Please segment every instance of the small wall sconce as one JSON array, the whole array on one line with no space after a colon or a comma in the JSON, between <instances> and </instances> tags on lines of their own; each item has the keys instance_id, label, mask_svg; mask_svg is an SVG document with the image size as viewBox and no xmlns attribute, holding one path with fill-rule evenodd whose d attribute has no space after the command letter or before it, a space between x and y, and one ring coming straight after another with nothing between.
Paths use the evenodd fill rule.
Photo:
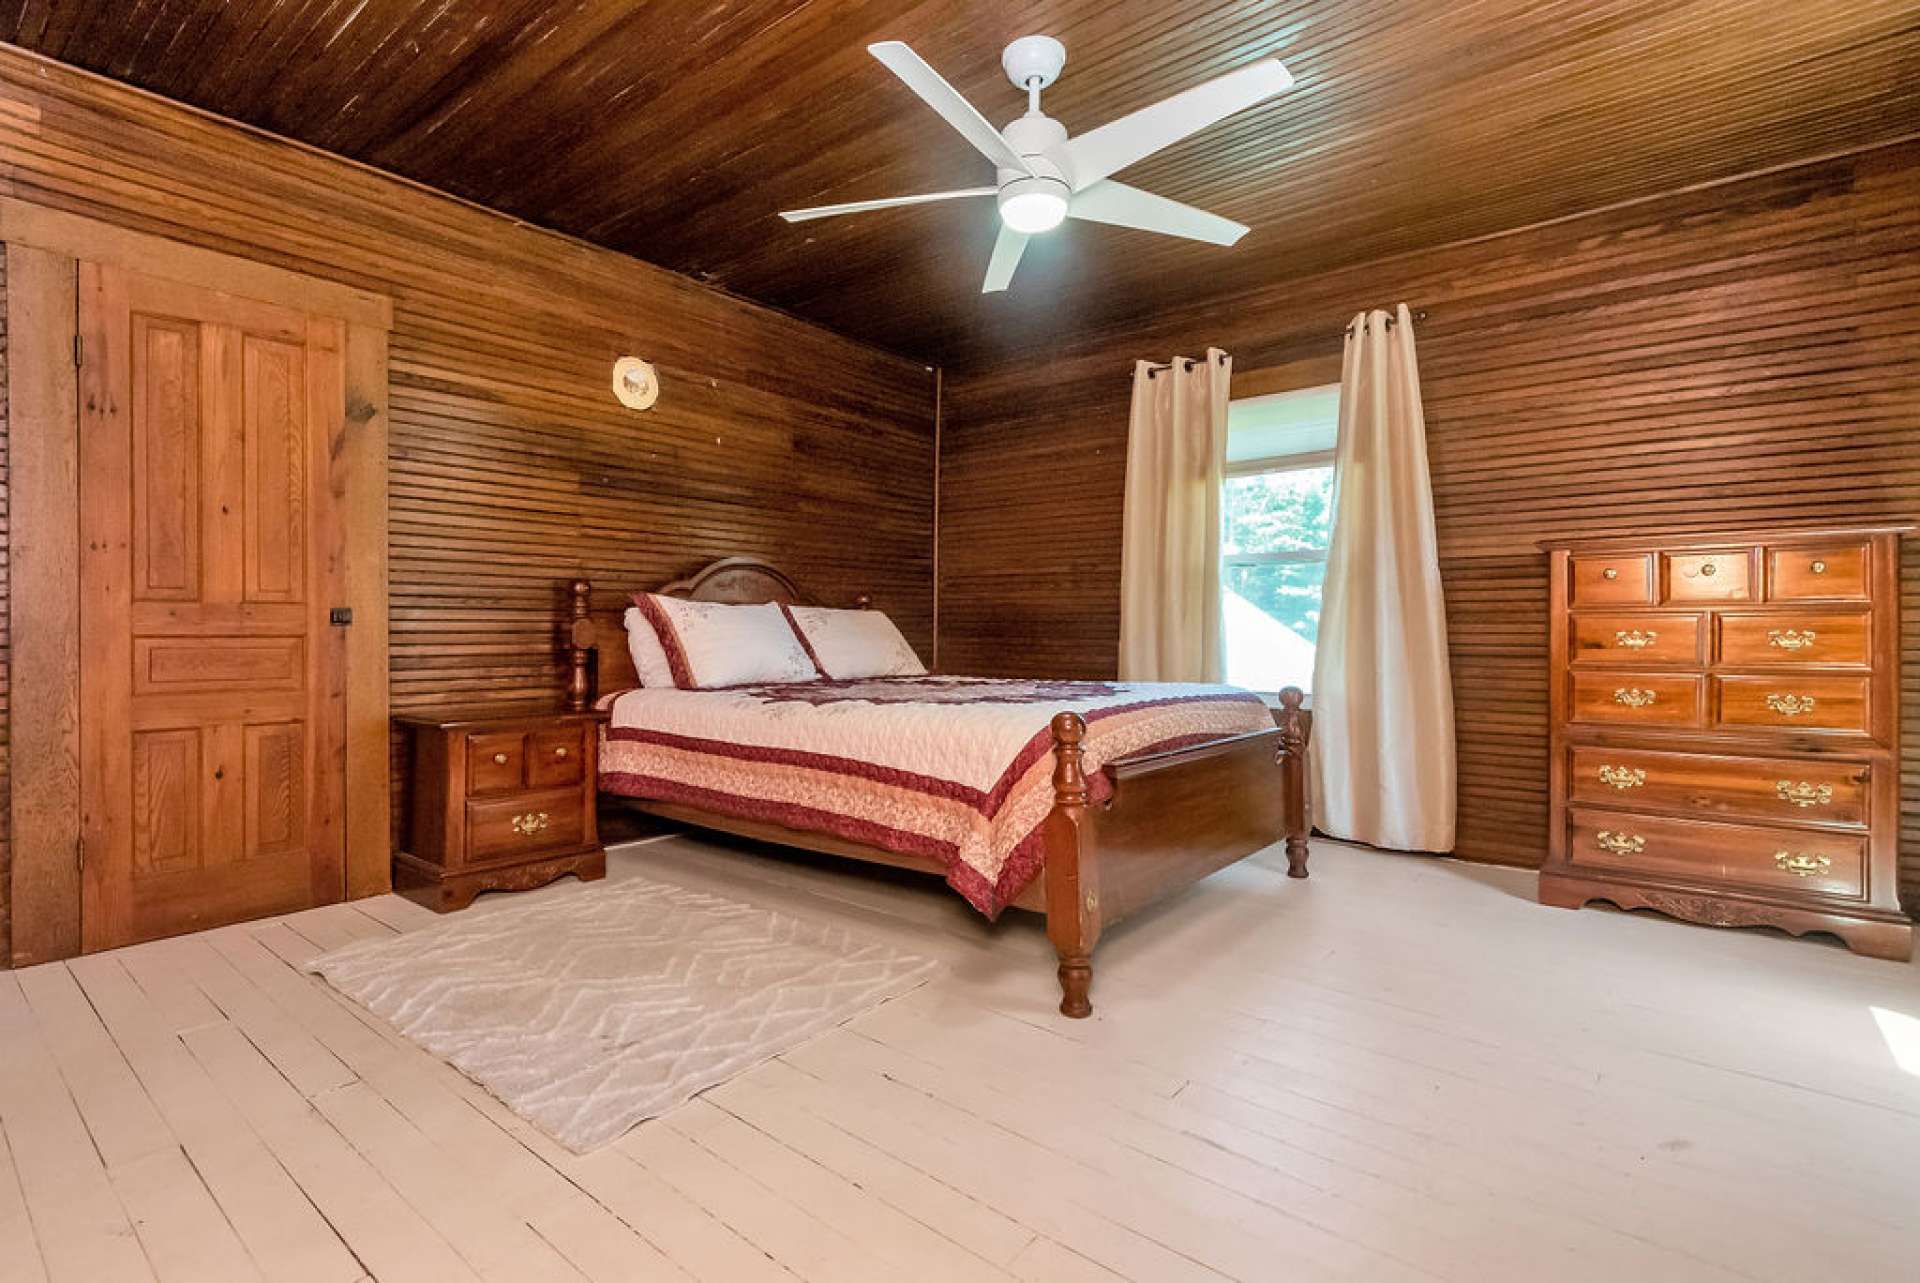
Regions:
<instances>
[{"instance_id":1,"label":"small wall sconce","mask_svg":"<svg viewBox=\"0 0 1920 1283\"><path fill-rule=\"evenodd\" d=\"M660 390L659 378L655 369L649 362L633 356L622 356L614 364L612 374L612 389L619 402L632 410L647 410L657 401Z\"/></svg>"}]
</instances>

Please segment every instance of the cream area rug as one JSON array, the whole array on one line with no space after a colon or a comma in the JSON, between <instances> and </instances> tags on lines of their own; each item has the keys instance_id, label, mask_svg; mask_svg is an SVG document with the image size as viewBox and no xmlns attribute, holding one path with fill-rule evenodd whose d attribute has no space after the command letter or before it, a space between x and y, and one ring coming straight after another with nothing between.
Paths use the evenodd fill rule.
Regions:
<instances>
[{"instance_id":1,"label":"cream area rug","mask_svg":"<svg viewBox=\"0 0 1920 1283\"><path fill-rule=\"evenodd\" d=\"M582 1152L615 1139L638 1123L929 980L939 964L817 924L674 886L633 878L606 887L454 918L423 930L355 944L313 960L307 968L460 1070L569 1149Z\"/></svg>"}]
</instances>

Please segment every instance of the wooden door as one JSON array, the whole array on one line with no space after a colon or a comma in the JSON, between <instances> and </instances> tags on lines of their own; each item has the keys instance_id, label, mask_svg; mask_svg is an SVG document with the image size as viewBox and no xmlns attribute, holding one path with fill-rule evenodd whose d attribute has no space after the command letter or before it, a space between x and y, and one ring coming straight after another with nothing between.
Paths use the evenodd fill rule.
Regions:
<instances>
[{"instance_id":1,"label":"wooden door","mask_svg":"<svg viewBox=\"0 0 1920 1283\"><path fill-rule=\"evenodd\" d=\"M283 307L84 262L79 267L80 378L81 726L82 945L89 951L343 898L344 681L341 630L329 624L329 606L343 600L336 468L342 432L342 324Z\"/></svg>"}]
</instances>

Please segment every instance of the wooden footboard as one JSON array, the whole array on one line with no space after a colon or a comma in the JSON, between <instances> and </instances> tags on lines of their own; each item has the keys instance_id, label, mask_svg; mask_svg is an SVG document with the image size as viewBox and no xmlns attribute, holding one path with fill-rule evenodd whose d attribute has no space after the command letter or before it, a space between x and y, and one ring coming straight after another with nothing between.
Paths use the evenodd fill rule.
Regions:
<instances>
[{"instance_id":1,"label":"wooden footboard","mask_svg":"<svg viewBox=\"0 0 1920 1283\"><path fill-rule=\"evenodd\" d=\"M1093 950L1106 926L1276 842L1285 841L1290 877L1307 877L1306 750L1310 721L1301 708L1302 693L1289 687L1275 728L1165 752L1141 755L1107 764L1114 789L1108 802L1093 806L1083 763L1084 720L1075 713L1060 713L1053 720L1055 805L1046 823L1045 895L1048 933L1058 953L1063 1015L1089 1016Z\"/></svg>"}]
</instances>

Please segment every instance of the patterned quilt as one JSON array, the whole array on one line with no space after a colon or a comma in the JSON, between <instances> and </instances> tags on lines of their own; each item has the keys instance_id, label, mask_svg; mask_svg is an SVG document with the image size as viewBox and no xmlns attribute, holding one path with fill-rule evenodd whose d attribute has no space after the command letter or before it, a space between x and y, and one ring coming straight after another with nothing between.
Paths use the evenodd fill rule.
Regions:
<instances>
[{"instance_id":1,"label":"patterned quilt","mask_svg":"<svg viewBox=\"0 0 1920 1283\"><path fill-rule=\"evenodd\" d=\"M747 686L716 690L641 689L607 697L612 709L600 756L600 788L611 793L688 805L933 859L947 870L947 881L989 918L1019 895L1040 870L1043 857L1041 826L1053 804L1050 720L1058 711L1078 711L1089 725L1083 751L1096 802L1111 788L1100 768L1118 758L1272 727L1271 715L1257 694L1218 685L1009 680L928 676Z\"/></svg>"}]
</instances>

